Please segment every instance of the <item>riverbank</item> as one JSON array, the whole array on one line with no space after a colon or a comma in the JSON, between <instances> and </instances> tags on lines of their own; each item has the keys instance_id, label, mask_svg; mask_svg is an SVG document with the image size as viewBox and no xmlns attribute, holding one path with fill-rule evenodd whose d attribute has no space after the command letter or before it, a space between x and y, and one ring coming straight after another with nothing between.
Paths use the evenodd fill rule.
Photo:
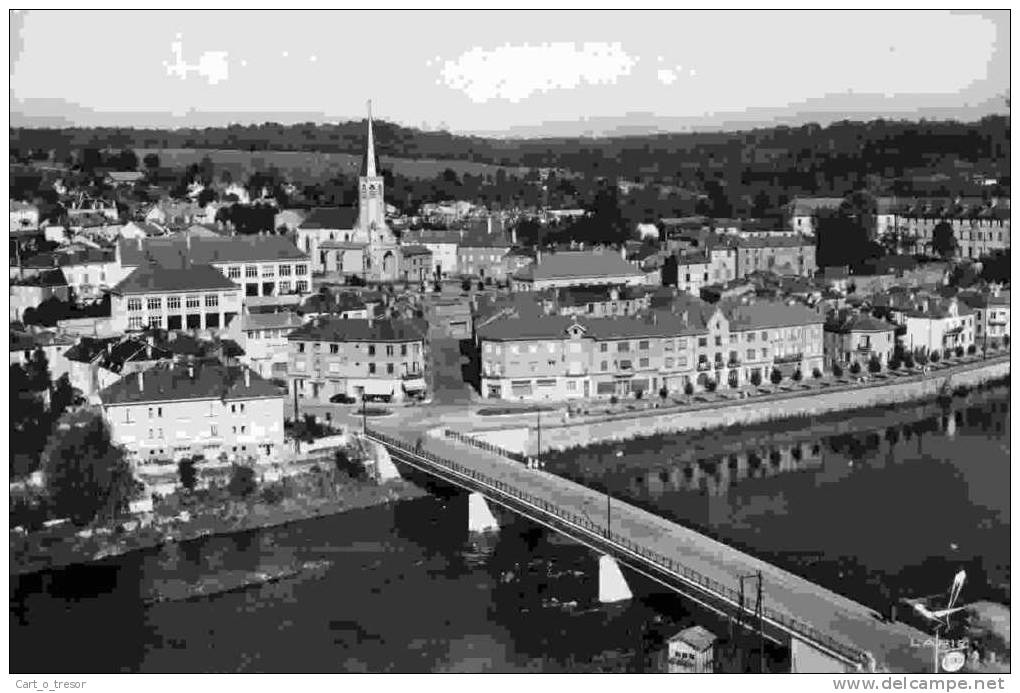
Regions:
<instances>
[{"instance_id":1,"label":"riverbank","mask_svg":"<svg viewBox=\"0 0 1020 693\"><path fill-rule=\"evenodd\" d=\"M570 416L558 421L541 421L541 431L531 422L461 431L479 440L514 452L532 455L541 452L579 448L596 443L628 440L638 437L737 426L744 426L798 418L813 418L819 415L935 399L948 390L973 388L1009 378L1010 363L1008 355L949 366L933 372L901 377L896 380L882 379L860 384L830 384L821 389L781 391L749 398L696 402L675 407L654 407L599 416Z\"/></svg>"},{"instance_id":2,"label":"riverbank","mask_svg":"<svg viewBox=\"0 0 1020 693\"><path fill-rule=\"evenodd\" d=\"M157 503L152 512L141 516L121 518L113 522L81 528L65 525L26 533L13 531L9 533L10 575L18 575L97 561L174 542L184 542L207 536L231 534L276 526L421 497L427 492L410 482L397 479L378 484L370 481L355 480L330 470L314 472L263 485L249 498L232 498L222 489L198 491L191 494L170 496Z\"/></svg>"}]
</instances>

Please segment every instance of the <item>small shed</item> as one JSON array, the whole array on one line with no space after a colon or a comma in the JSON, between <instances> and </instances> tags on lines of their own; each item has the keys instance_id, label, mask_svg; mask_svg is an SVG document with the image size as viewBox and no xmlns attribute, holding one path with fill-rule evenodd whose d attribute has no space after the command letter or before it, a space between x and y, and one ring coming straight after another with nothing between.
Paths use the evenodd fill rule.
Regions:
<instances>
[{"instance_id":1,"label":"small shed","mask_svg":"<svg viewBox=\"0 0 1020 693\"><path fill-rule=\"evenodd\" d=\"M695 625L681 631L670 638L667 642L667 673L714 673L714 651L717 638L713 633L699 625Z\"/></svg>"}]
</instances>

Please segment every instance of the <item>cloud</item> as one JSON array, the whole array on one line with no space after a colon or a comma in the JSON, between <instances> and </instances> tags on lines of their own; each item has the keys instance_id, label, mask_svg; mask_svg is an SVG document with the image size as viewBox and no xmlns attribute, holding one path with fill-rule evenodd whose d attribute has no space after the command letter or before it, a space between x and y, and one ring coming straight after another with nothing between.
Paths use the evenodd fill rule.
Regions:
<instances>
[{"instance_id":1,"label":"cloud","mask_svg":"<svg viewBox=\"0 0 1020 693\"><path fill-rule=\"evenodd\" d=\"M627 54L619 43L548 43L540 45L505 45L488 51L477 47L444 64L440 74L442 82L448 87L463 92L474 102L484 102L495 99L518 102L536 93L564 89L571 89L584 85L615 84L621 77L628 76L639 58Z\"/></svg>"},{"instance_id":2,"label":"cloud","mask_svg":"<svg viewBox=\"0 0 1020 693\"><path fill-rule=\"evenodd\" d=\"M182 80L186 80L190 74L194 73L205 79L209 84L214 85L229 78L228 52L224 51L206 51L201 54L196 64L187 64L183 58L183 44L178 33L178 40L171 43L171 51L174 55L174 62L163 62L167 75L178 77Z\"/></svg>"}]
</instances>

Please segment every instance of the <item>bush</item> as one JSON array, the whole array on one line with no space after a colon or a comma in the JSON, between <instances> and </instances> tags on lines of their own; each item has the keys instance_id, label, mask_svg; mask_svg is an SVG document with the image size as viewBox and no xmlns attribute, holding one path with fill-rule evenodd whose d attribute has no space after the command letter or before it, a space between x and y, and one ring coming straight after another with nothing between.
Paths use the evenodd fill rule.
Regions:
<instances>
[{"instance_id":1,"label":"bush","mask_svg":"<svg viewBox=\"0 0 1020 693\"><path fill-rule=\"evenodd\" d=\"M439 293L442 291L442 287L440 282L438 281L437 281L433 283L433 288L434 292Z\"/></svg>"},{"instance_id":2,"label":"bush","mask_svg":"<svg viewBox=\"0 0 1020 693\"><path fill-rule=\"evenodd\" d=\"M274 485L263 489L260 495L263 502L270 505L275 505L281 502L284 497L283 491L278 486Z\"/></svg>"},{"instance_id":3,"label":"bush","mask_svg":"<svg viewBox=\"0 0 1020 693\"><path fill-rule=\"evenodd\" d=\"M614 405L618 404L619 400L617 396L613 394L610 398L610 403Z\"/></svg>"},{"instance_id":4,"label":"bush","mask_svg":"<svg viewBox=\"0 0 1020 693\"><path fill-rule=\"evenodd\" d=\"M832 367L832 372L834 376L839 377L843 376L843 369L841 365L835 362Z\"/></svg>"},{"instance_id":5,"label":"bush","mask_svg":"<svg viewBox=\"0 0 1020 693\"><path fill-rule=\"evenodd\" d=\"M882 364L877 356L871 356L873 357L869 360L868 367L869 372L874 373L879 373L882 369Z\"/></svg>"},{"instance_id":6,"label":"bush","mask_svg":"<svg viewBox=\"0 0 1020 693\"><path fill-rule=\"evenodd\" d=\"M964 356L965 352L964 348L962 346L958 346L955 351L955 353L956 357L960 357Z\"/></svg>"},{"instance_id":7,"label":"bush","mask_svg":"<svg viewBox=\"0 0 1020 693\"><path fill-rule=\"evenodd\" d=\"M1008 347L1010 343L1010 339L1009 335L1005 335L1003 338L1003 346Z\"/></svg>"},{"instance_id":8,"label":"bush","mask_svg":"<svg viewBox=\"0 0 1020 693\"><path fill-rule=\"evenodd\" d=\"M694 393L694 386L692 382L688 381L684 387L684 393L689 396Z\"/></svg>"},{"instance_id":9,"label":"bush","mask_svg":"<svg viewBox=\"0 0 1020 693\"><path fill-rule=\"evenodd\" d=\"M939 361L941 357L940 358L940 353L937 351L933 351L930 356L930 361L934 363Z\"/></svg>"},{"instance_id":10,"label":"bush","mask_svg":"<svg viewBox=\"0 0 1020 693\"><path fill-rule=\"evenodd\" d=\"M755 386L759 386L762 381L762 376L760 370L753 370L751 377L751 383Z\"/></svg>"},{"instance_id":11,"label":"bush","mask_svg":"<svg viewBox=\"0 0 1020 693\"><path fill-rule=\"evenodd\" d=\"M903 360L904 365L909 368L913 368L915 365L915 359L913 355L909 353L904 355Z\"/></svg>"},{"instance_id":12,"label":"bush","mask_svg":"<svg viewBox=\"0 0 1020 693\"><path fill-rule=\"evenodd\" d=\"M797 369L794 373L792 377L795 382L799 382L803 379L803 375L800 369Z\"/></svg>"},{"instance_id":13,"label":"bush","mask_svg":"<svg viewBox=\"0 0 1020 693\"><path fill-rule=\"evenodd\" d=\"M918 352L914 359L917 364L922 366L927 364L929 361L929 357L926 353L922 352Z\"/></svg>"},{"instance_id":14,"label":"bush","mask_svg":"<svg viewBox=\"0 0 1020 693\"><path fill-rule=\"evenodd\" d=\"M718 385L715 380L707 380L705 384L705 389L709 392L713 392L717 389Z\"/></svg>"},{"instance_id":15,"label":"bush","mask_svg":"<svg viewBox=\"0 0 1020 693\"><path fill-rule=\"evenodd\" d=\"M183 458L178 462L178 474L181 487L189 492L195 489L197 478L196 464L202 459L201 456Z\"/></svg>"},{"instance_id":16,"label":"bush","mask_svg":"<svg viewBox=\"0 0 1020 693\"><path fill-rule=\"evenodd\" d=\"M856 375L860 373L862 369L859 362L855 361L850 365L850 374Z\"/></svg>"},{"instance_id":17,"label":"bush","mask_svg":"<svg viewBox=\"0 0 1020 693\"><path fill-rule=\"evenodd\" d=\"M965 352L969 355L974 355L976 352L976 345L972 344L971 345L970 344Z\"/></svg>"},{"instance_id":18,"label":"bush","mask_svg":"<svg viewBox=\"0 0 1020 693\"><path fill-rule=\"evenodd\" d=\"M659 395L661 399L665 400L668 396L668 392L667 388L664 386L659 389Z\"/></svg>"},{"instance_id":19,"label":"bush","mask_svg":"<svg viewBox=\"0 0 1020 693\"><path fill-rule=\"evenodd\" d=\"M890 358L888 362L887 366L889 370L896 370L900 368L902 364L900 357L894 354Z\"/></svg>"},{"instance_id":20,"label":"bush","mask_svg":"<svg viewBox=\"0 0 1020 693\"><path fill-rule=\"evenodd\" d=\"M255 473L253 469L249 467L240 465L234 465L232 469L230 481L228 485L228 491L233 495L237 497L244 498L250 496L256 489Z\"/></svg>"},{"instance_id":21,"label":"bush","mask_svg":"<svg viewBox=\"0 0 1020 693\"><path fill-rule=\"evenodd\" d=\"M635 399L640 400L642 399L643 395L643 391L641 390L636 390L634 394L635 394Z\"/></svg>"},{"instance_id":22,"label":"bush","mask_svg":"<svg viewBox=\"0 0 1020 693\"><path fill-rule=\"evenodd\" d=\"M462 280L461 287L463 292L469 292L471 288L471 280L466 278Z\"/></svg>"},{"instance_id":23,"label":"bush","mask_svg":"<svg viewBox=\"0 0 1020 693\"><path fill-rule=\"evenodd\" d=\"M818 367L814 368L812 373L812 377L816 379L819 379L823 377L823 373Z\"/></svg>"},{"instance_id":24,"label":"bush","mask_svg":"<svg viewBox=\"0 0 1020 693\"><path fill-rule=\"evenodd\" d=\"M777 385L782 382L782 376L781 372L777 369L773 369L770 375L770 379L773 384Z\"/></svg>"}]
</instances>

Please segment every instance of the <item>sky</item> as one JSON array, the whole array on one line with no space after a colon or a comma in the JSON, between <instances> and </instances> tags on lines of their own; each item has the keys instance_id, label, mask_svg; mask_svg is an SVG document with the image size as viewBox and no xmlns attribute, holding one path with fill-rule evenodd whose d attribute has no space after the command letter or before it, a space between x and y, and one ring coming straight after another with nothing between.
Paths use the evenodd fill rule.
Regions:
<instances>
[{"instance_id":1,"label":"sky","mask_svg":"<svg viewBox=\"0 0 1020 693\"><path fill-rule=\"evenodd\" d=\"M703 129L774 123L827 122L848 117L949 117L969 120L1009 110L1009 12L957 13L942 11L550 11L494 12L444 11L32 11L11 12L11 125L92 125L200 127L238 122L320 122L363 118L369 98L376 117L413 127L500 136L572 135Z\"/></svg>"}]
</instances>

